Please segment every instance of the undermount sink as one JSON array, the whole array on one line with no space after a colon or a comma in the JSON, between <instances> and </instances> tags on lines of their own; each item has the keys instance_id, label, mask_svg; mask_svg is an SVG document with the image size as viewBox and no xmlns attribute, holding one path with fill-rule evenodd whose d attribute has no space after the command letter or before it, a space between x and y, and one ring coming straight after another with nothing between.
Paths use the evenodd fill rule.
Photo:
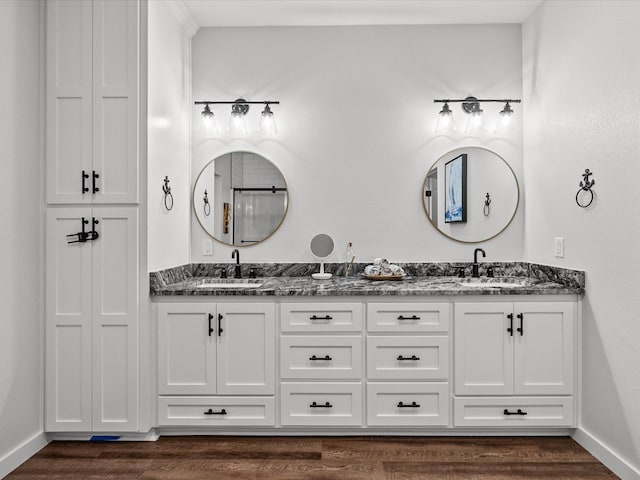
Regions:
<instances>
[{"instance_id":1,"label":"undermount sink","mask_svg":"<svg viewBox=\"0 0 640 480\"><path fill-rule=\"evenodd\" d=\"M197 288L227 289L245 289L258 288L263 285L263 281L256 279L206 279L201 281Z\"/></svg>"},{"instance_id":2,"label":"undermount sink","mask_svg":"<svg viewBox=\"0 0 640 480\"><path fill-rule=\"evenodd\" d=\"M462 279L458 281L459 284L466 287L471 287L486 288L490 287L501 288L515 288L527 286L529 283L526 279L512 278L471 278L467 279Z\"/></svg>"}]
</instances>

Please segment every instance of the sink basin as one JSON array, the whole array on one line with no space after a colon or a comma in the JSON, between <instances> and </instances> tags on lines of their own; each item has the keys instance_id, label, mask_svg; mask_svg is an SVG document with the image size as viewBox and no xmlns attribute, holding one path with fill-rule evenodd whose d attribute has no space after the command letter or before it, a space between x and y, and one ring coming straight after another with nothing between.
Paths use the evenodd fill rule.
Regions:
<instances>
[{"instance_id":1,"label":"sink basin","mask_svg":"<svg viewBox=\"0 0 640 480\"><path fill-rule=\"evenodd\" d=\"M515 278L472 278L468 279L461 279L458 283L465 287L487 288L491 287L498 288L515 288L527 286L529 283L527 279Z\"/></svg>"},{"instance_id":2,"label":"sink basin","mask_svg":"<svg viewBox=\"0 0 640 480\"><path fill-rule=\"evenodd\" d=\"M201 281L197 288L226 289L247 289L258 288L263 285L263 281L256 279L206 279Z\"/></svg>"}]
</instances>

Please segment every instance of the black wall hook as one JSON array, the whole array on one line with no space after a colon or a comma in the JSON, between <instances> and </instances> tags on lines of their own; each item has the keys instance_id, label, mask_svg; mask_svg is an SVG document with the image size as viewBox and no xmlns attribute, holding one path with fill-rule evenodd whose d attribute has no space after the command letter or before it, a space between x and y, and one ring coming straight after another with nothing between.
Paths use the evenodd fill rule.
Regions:
<instances>
[{"instance_id":1,"label":"black wall hook","mask_svg":"<svg viewBox=\"0 0 640 480\"><path fill-rule=\"evenodd\" d=\"M577 205L583 208L589 207L592 203L594 199L594 193L592 189L593 185L595 184L595 180L589 180L589 177L594 174L589 169L585 169L585 173L582 174L583 180L579 184L580 189L577 192L575 197ZM581 192L585 192L583 201L580 200Z\"/></svg>"},{"instance_id":2,"label":"black wall hook","mask_svg":"<svg viewBox=\"0 0 640 480\"><path fill-rule=\"evenodd\" d=\"M206 189L205 189L203 198L204 204L203 208L205 217L210 215L210 204L208 198L208 193Z\"/></svg>"},{"instance_id":3,"label":"black wall hook","mask_svg":"<svg viewBox=\"0 0 640 480\"><path fill-rule=\"evenodd\" d=\"M483 212L485 217L489 216L490 212L490 208L491 200L489 192L487 192L486 195L486 199L485 199Z\"/></svg>"},{"instance_id":4,"label":"black wall hook","mask_svg":"<svg viewBox=\"0 0 640 480\"><path fill-rule=\"evenodd\" d=\"M171 192L171 188L169 185L170 179L169 181L168 176L165 176L163 183L162 189L164 193L164 202L165 208L170 211L173 207L174 201L173 202L173 197Z\"/></svg>"}]
</instances>

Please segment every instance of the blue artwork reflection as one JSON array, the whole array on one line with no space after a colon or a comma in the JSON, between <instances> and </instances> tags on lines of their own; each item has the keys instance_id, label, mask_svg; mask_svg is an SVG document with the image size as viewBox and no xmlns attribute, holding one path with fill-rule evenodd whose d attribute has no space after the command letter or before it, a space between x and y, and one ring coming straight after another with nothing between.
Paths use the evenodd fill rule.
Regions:
<instances>
[{"instance_id":1,"label":"blue artwork reflection","mask_svg":"<svg viewBox=\"0 0 640 480\"><path fill-rule=\"evenodd\" d=\"M445 164L445 223L466 222L466 154L463 154Z\"/></svg>"}]
</instances>

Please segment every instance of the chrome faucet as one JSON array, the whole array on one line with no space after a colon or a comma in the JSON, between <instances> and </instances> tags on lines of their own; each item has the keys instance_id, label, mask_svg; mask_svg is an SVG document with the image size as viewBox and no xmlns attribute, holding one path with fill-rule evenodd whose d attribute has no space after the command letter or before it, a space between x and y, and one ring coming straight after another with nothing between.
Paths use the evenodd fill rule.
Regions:
<instances>
[{"instance_id":1,"label":"chrome faucet","mask_svg":"<svg viewBox=\"0 0 640 480\"><path fill-rule=\"evenodd\" d=\"M236 262L234 274L234 278L242 278L240 262L240 254L238 249L234 249L231 256L236 259Z\"/></svg>"},{"instance_id":2,"label":"chrome faucet","mask_svg":"<svg viewBox=\"0 0 640 480\"><path fill-rule=\"evenodd\" d=\"M479 277L479 265L477 257L478 252L482 253L482 257L486 257L486 254L484 250L480 248L476 248L474 252L474 260L472 266L472 277L477 278Z\"/></svg>"}]
</instances>

